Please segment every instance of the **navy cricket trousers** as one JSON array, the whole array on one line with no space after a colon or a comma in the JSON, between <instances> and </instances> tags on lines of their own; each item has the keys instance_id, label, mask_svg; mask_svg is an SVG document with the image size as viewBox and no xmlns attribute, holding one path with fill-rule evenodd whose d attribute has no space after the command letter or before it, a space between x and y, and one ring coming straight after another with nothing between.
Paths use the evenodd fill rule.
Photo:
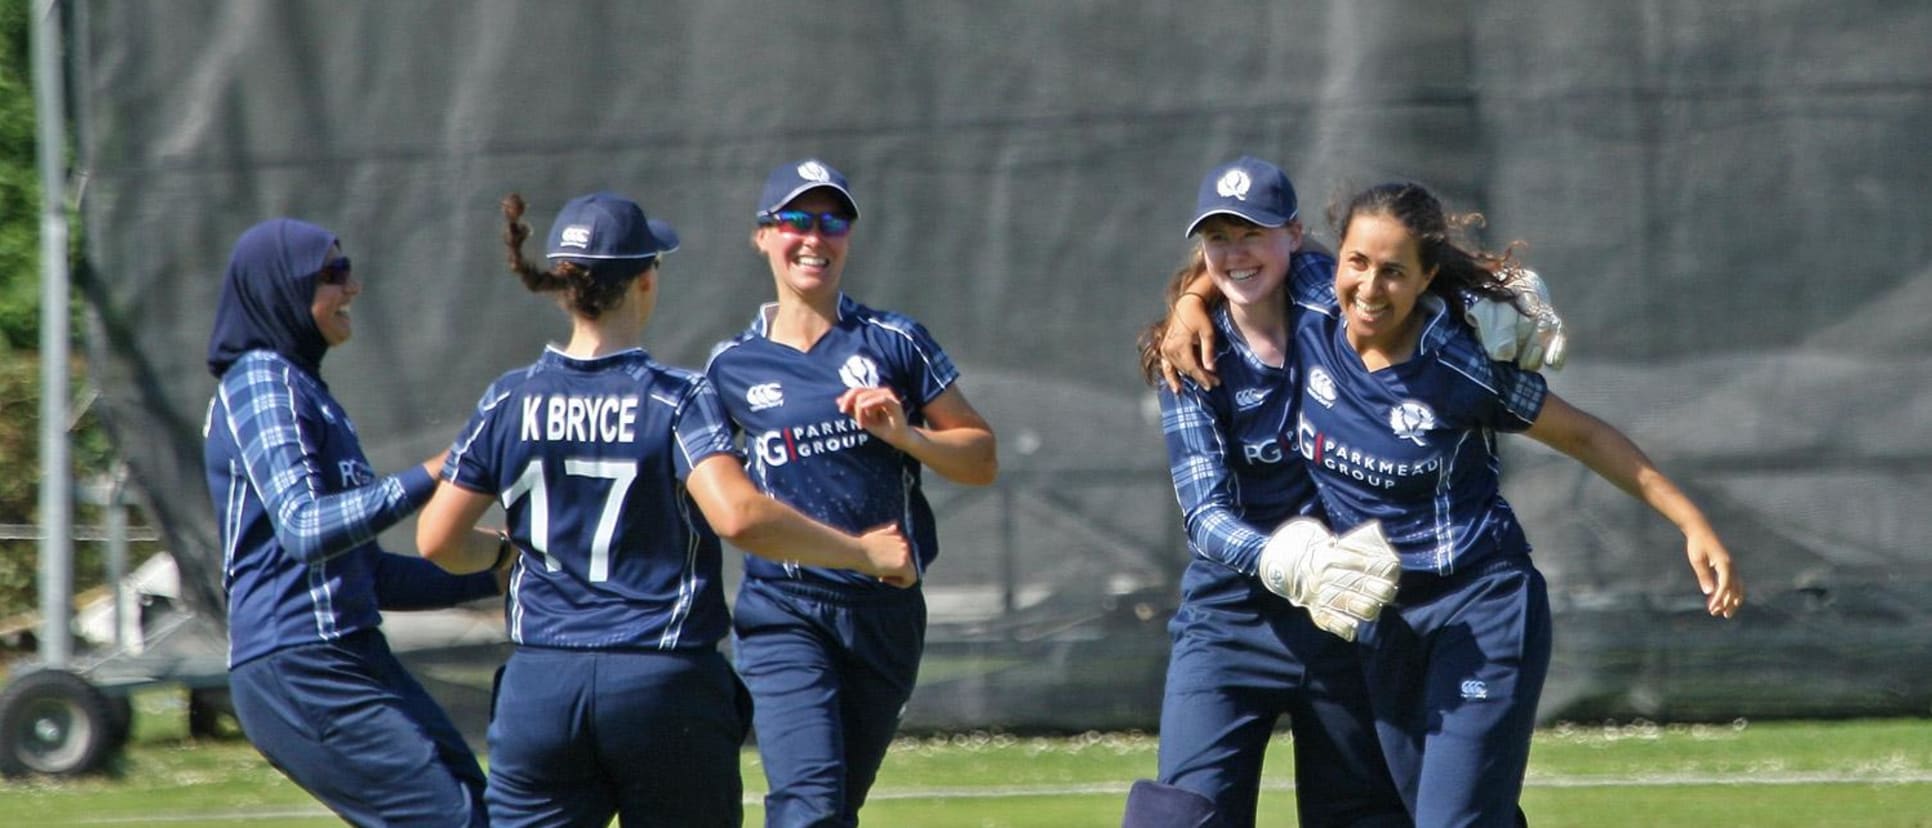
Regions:
<instances>
[{"instance_id":1,"label":"navy cricket trousers","mask_svg":"<svg viewBox=\"0 0 1932 828\"><path fill-rule=\"evenodd\" d=\"M1293 738L1298 823L1309 828L1352 826L1407 826L1410 822L1382 755L1355 645L1316 628L1307 612L1266 591L1256 580L1202 561L1190 566L1182 606L1169 626L1173 638L1161 712L1158 754L1159 782L1203 795L1215 803L1211 828L1244 828L1254 825L1264 755L1280 716L1288 716Z\"/></svg>"},{"instance_id":2,"label":"navy cricket trousers","mask_svg":"<svg viewBox=\"0 0 1932 828\"><path fill-rule=\"evenodd\" d=\"M1518 803L1529 756L1537 706L1551 660L1552 628L1546 581L1525 555L1477 563L1469 571L1443 576L1420 572L1404 572L1396 601L1362 631L1364 665L1384 754L1417 825L1504 828L1522 823Z\"/></svg>"},{"instance_id":3,"label":"navy cricket trousers","mask_svg":"<svg viewBox=\"0 0 1932 828\"><path fill-rule=\"evenodd\" d=\"M765 823L771 828L854 826L915 686L928 616L920 588L851 594L818 585L748 579L742 585L734 610L734 647L739 671L754 698L754 729L769 785Z\"/></svg>"},{"instance_id":4,"label":"navy cricket trousers","mask_svg":"<svg viewBox=\"0 0 1932 828\"><path fill-rule=\"evenodd\" d=\"M742 820L743 796L738 754L746 735L749 701L724 656L714 649L661 651L582 651L519 646L507 660L499 680L490 727L489 814L493 826L607 826L614 814L625 828L672 825L681 828L738 828Z\"/></svg>"},{"instance_id":5,"label":"navy cricket trousers","mask_svg":"<svg viewBox=\"0 0 1932 828\"><path fill-rule=\"evenodd\" d=\"M335 641L282 649L234 668L230 674L231 697L242 729L259 751L276 767L351 824L362 826L486 826L485 778L477 760L447 715L395 658L379 630L367 628Z\"/></svg>"}]
</instances>

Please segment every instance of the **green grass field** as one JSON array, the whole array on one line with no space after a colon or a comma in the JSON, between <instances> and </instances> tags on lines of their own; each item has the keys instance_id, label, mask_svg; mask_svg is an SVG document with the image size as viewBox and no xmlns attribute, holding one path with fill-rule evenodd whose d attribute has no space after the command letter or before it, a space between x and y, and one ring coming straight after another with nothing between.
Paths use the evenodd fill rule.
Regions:
<instances>
[{"instance_id":1,"label":"green grass field","mask_svg":"<svg viewBox=\"0 0 1932 828\"><path fill-rule=\"evenodd\" d=\"M1679 726L1562 726L1539 732L1523 806L1535 826L1932 826L1932 720L1903 720ZM1044 738L976 733L900 740L890 755L864 814L866 825L953 828L1117 826L1127 784L1154 771L1155 738L1140 733ZM187 741L184 700L179 694L153 690L138 697L134 743L109 775L71 780L19 780L0 784L0 825L320 826L340 823L272 769L243 740ZM1271 748L1259 818L1262 825L1294 825L1290 742L1283 736ZM764 787L755 751L744 754L748 825L763 824L757 797Z\"/></svg>"}]
</instances>

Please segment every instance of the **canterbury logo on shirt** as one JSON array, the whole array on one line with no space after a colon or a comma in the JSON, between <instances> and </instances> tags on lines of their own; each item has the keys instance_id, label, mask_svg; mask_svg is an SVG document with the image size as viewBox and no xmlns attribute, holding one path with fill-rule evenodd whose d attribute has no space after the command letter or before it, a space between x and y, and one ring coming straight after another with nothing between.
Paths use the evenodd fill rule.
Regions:
<instances>
[{"instance_id":1,"label":"canterbury logo on shirt","mask_svg":"<svg viewBox=\"0 0 1932 828\"><path fill-rule=\"evenodd\" d=\"M768 382L750 386L745 393L746 401L753 412L760 411L785 405L781 384L777 382Z\"/></svg>"}]
</instances>

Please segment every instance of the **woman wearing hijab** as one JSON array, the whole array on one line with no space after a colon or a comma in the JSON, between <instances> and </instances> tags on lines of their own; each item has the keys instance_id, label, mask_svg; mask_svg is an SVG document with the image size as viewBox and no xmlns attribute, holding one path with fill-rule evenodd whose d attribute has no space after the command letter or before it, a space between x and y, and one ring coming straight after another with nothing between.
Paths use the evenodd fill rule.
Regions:
<instances>
[{"instance_id":1,"label":"woman wearing hijab","mask_svg":"<svg viewBox=\"0 0 1932 828\"><path fill-rule=\"evenodd\" d=\"M377 477L364 454L353 424L318 373L323 355L352 336L351 305L362 290L334 234L313 224L280 217L251 226L236 242L225 278L206 363L219 382L205 425L205 469L220 528L228 606L230 688L244 734L270 762L351 824L485 825L484 774L447 715L393 656L380 629L381 611L445 607L500 592L495 572L453 577L419 557L387 554L376 545L377 534L415 511L431 496L440 457L392 476Z\"/></svg>"}]
</instances>

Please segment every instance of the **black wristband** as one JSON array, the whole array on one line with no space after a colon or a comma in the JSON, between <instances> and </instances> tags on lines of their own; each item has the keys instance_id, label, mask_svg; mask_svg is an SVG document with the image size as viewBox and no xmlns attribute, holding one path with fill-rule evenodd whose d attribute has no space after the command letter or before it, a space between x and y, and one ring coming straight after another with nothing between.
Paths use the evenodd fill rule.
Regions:
<instances>
[{"instance_id":1,"label":"black wristband","mask_svg":"<svg viewBox=\"0 0 1932 828\"><path fill-rule=\"evenodd\" d=\"M494 570L501 569L517 551L517 547L513 544L507 531L500 530L497 534L499 538L499 545L495 559L490 569Z\"/></svg>"}]
</instances>

